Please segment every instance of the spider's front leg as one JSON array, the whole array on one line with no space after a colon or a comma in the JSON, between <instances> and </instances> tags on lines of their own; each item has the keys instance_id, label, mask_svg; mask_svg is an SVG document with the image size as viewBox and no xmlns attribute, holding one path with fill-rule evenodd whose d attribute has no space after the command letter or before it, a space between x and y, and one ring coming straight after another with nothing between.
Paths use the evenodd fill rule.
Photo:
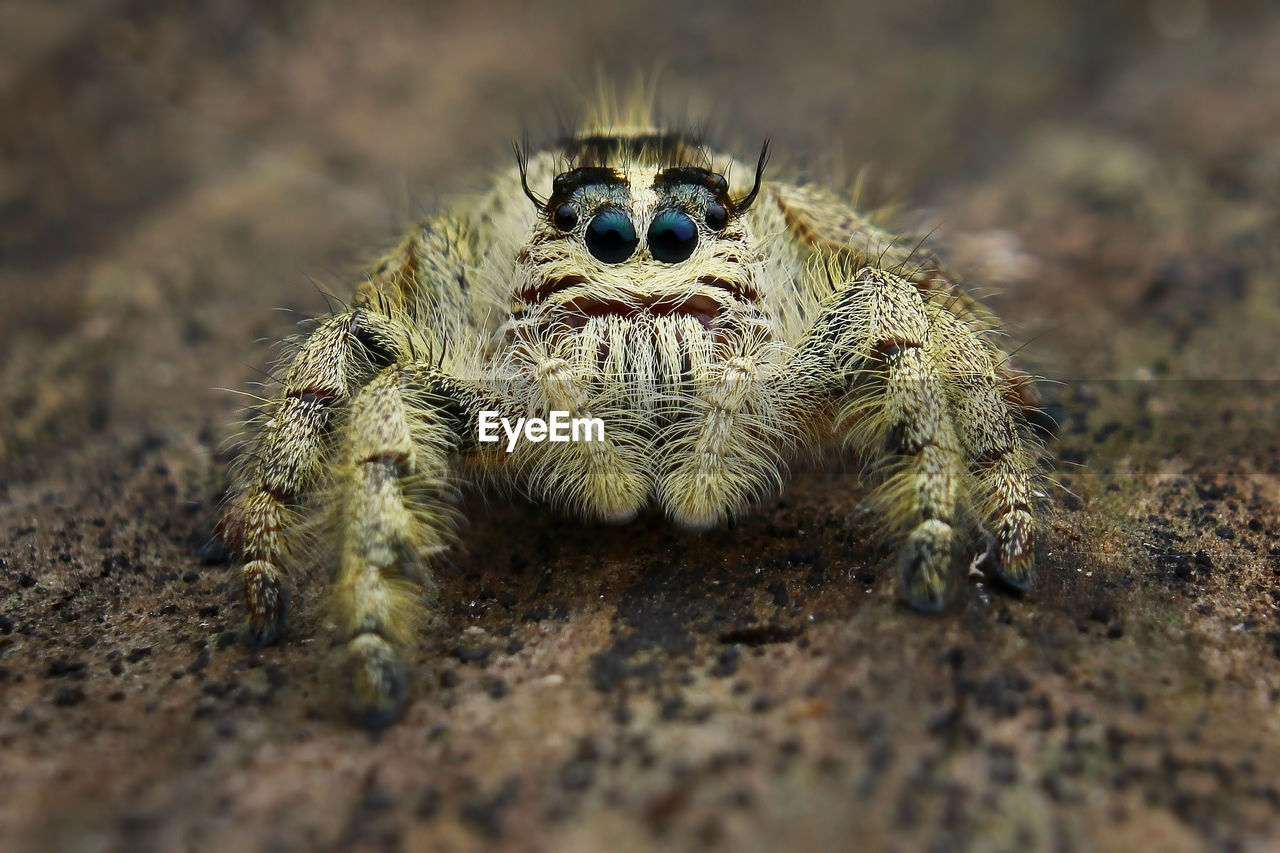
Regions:
<instances>
[{"instance_id":1,"label":"spider's front leg","mask_svg":"<svg viewBox=\"0 0 1280 853\"><path fill-rule=\"evenodd\" d=\"M425 363L395 365L379 373L352 401L340 452L340 468L333 499L338 534L337 571L333 597L340 628L347 640L352 710L368 726L378 728L397 719L405 698L405 676L399 652L420 625L422 586L431 584L426 569L430 557L446 548L454 532L455 459L458 453L480 453L476 424L480 410L499 408L497 401Z\"/></svg>"},{"instance_id":2,"label":"spider's front leg","mask_svg":"<svg viewBox=\"0 0 1280 853\"><path fill-rule=\"evenodd\" d=\"M991 562L997 576L1021 589L1029 585L1035 522L1030 511L1034 463L1024 421L1010 400L1016 390L998 371L1000 355L974 328L907 280L878 268L864 267L847 277L837 266L828 273L849 279L825 302L821 316L801 346L799 359L811 375L824 377L836 399L835 430L864 457L881 480L874 497L889 535L901 543L897 565L905 597L916 608L935 611L944 605L971 515L977 511L996 537Z\"/></svg>"},{"instance_id":3,"label":"spider's front leg","mask_svg":"<svg viewBox=\"0 0 1280 853\"><path fill-rule=\"evenodd\" d=\"M457 451L481 453L474 424L481 408L502 409L497 401L431 365L408 362L408 333L388 314L368 306L327 319L299 345L278 395L261 426L221 525L224 539L240 550L249 639L256 644L272 644L283 631L286 613L286 579L296 518L322 484L329 490L323 529L335 533L337 573L333 600L351 657L352 705L365 722L379 726L396 718L404 700L404 678L396 649L415 629L423 570L429 555L446 547L452 531L452 457Z\"/></svg>"},{"instance_id":4,"label":"spider's front leg","mask_svg":"<svg viewBox=\"0 0 1280 853\"><path fill-rule=\"evenodd\" d=\"M366 378L375 360L390 360L396 337L390 323L379 315L360 310L332 316L301 342L284 377L280 394L268 410L237 477L239 483L219 526L227 546L239 552L245 603L248 615L247 638L256 645L275 643L284 629L287 602L285 568L291 559L290 541L297 510L327 474L332 417L345 409L353 389Z\"/></svg>"}]
</instances>

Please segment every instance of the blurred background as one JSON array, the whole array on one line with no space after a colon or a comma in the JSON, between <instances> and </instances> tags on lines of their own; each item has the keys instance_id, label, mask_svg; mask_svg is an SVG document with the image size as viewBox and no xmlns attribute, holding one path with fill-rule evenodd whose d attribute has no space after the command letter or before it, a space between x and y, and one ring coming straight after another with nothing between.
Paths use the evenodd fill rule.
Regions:
<instances>
[{"instance_id":1,"label":"blurred background","mask_svg":"<svg viewBox=\"0 0 1280 853\"><path fill-rule=\"evenodd\" d=\"M1276 623L1280 289L1280 13L1272 2L1186 0L1103 2L559 3L47 2L0 2L0 663L0 837L71 849L509 845L515 848L914 845L1036 848L1262 846L1276 841L1280 627ZM328 711L322 571L302 589L288 642L261 653L241 648L231 570L209 543L240 400L222 389L250 389L299 320L327 310L322 291L348 293L364 264L415 219L512 164L511 139L550 140L582 114L601 81L651 80L664 115L701 124L722 147L748 157L771 137L777 176L850 186L861 175L867 204L892 206L903 230L922 232L1007 322L1022 366L1044 375L1061 422L1038 588L1024 600L967 584L953 611L930 621L897 606L891 566L856 516L857 475L801 472L787 494L735 529L695 538L652 519L604 533L518 506L473 502L464 547L442 577L443 617L423 638L409 719L374 742Z\"/></svg>"}]
</instances>

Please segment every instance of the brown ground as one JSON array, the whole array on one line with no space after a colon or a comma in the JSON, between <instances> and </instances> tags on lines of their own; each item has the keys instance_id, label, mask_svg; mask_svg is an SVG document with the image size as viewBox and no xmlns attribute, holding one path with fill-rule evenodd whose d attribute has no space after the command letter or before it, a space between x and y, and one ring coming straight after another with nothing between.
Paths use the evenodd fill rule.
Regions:
<instances>
[{"instance_id":1,"label":"brown ground","mask_svg":"<svg viewBox=\"0 0 1280 853\"><path fill-rule=\"evenodd\" d=\"M1280 412L1280 16L1261 3L1164 0L1128 4L988 3L832 4L826 13L757 3L668 4L623 18L607 3L539 10L483 2L466 10L235 0L218 4L9 1L0 12L0 621L0 849L508 848L550 850L677 848L1179 849L1280 846L1280 455L1275 424ZM899 605L887 553L869 546L853 472L799 472L784 495L732 529L695 537L648 518L626 528L596 529L521 506L471 500L464 548L441 573L442 616L413 651L413 702L403 722L373 739L337 714L320 576L303 583L285 643L255 652L236 640L242 614L229 568L208 545L228 459L220 448L240 401L220 388L248 388L297 317L325 309L312 282L347 291L361 262L417 212L479 182L525 126L545 136L601 68L621 79L660 67L663 100L716 118L722 140L748 153L768 134L782 162L817 176L866 164L872 198L905 200L903 221L923 225L973 279L989 283L1030 367L1054 378L1063 420L1037 587L1020 598L969 581L946 614L926 617Z\"/></svg>"}]
</instances>

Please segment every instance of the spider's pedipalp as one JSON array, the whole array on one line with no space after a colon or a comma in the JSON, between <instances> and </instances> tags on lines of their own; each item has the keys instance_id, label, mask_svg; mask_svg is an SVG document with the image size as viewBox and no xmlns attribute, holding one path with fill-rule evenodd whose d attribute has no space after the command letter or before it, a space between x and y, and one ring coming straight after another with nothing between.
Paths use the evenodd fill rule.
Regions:
<instances>
[{"instance_id":1,"label":"spider's pedipalp","mask_svg":"<svg viewBox=\"0 0 1280 853\"><path fill-rule=\"evenodd\" d=\"M782 489L788 452L795 448L793 416L779 401L785 390L779 365L767 357L770 353L766 348L759 353L728 356L699 365L698 397L690 402L683 429L672 435L662 454L663 462L659 488L660 501L673 521L691 530L707 529L731 519L762 498Z\"/></svg>"}]
</instances>

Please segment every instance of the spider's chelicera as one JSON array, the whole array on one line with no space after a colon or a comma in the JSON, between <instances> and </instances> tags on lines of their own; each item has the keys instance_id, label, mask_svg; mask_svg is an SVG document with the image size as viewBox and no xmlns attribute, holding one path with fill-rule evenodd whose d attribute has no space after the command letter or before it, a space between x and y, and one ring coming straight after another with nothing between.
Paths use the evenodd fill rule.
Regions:
<instances>
[{"instance_id":1,"label":"spider's chelicera","mask_svg":"<svg viewBox=\"0 0 1280 853\"><path fill-rule=\"evenodd\" d=\"M537 499L585 517L623 523L650 505L689 529L716 526L780 489L791 457L832 447L857 457L875 488L867 498L897 550L902 595L920 610L940 609L968 554L986 547L986 571L1016 589L1031 581L1039 444L1027 426L1035 393L992 338L997 322L929 257L888 235L832 191L764 179L765 155L752 167L709 150L691 135L639 127L594 127L496 177L491 189L417 225L359 287L350 309L324 319L291 350L276 399L260 416L221 529L240 555L251 640L271 644L284 630L288 568L302 522L332 541L333 601L349 660L354 708L370 725L383 725L400 714L406 691L399 651L420 625L421 580L453 535L454 484L462 480L513 485ZM501 418L528 423L552 417L602 424L597 441L493 441L481 435Z\"/></svg>"}]
</instances>

